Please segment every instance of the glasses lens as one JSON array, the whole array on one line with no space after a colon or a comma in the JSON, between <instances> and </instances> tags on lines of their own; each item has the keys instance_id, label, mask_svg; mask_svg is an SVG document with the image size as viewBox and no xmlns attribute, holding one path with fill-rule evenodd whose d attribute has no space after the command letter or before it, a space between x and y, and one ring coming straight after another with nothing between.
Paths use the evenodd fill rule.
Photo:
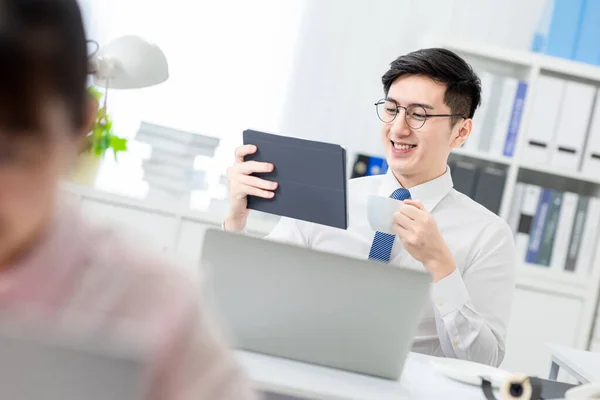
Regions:
<instances>
[{"instance_id":1,"label":"glasses lens","mask_svg":"<svg viewBox=\"0 0 600 400\"><path fill-rule=\"evenodd\" d=\"M407 107L406 116L406 121L409 126L414 129L419 129L424 125L427 118L427 114L425 109L421 106L417 105L412 105Z\"/></svg>"},{"instance_id":2,"label":"glasses lens","mask_svg":"<svg viewBox=\"0 0 600 400\"><path fill-rule=\"evenodd\" d=\"M398 110L397 105L393 102L384 100L380 100L380 101L376 103L376 108L379 119L383 122L388 123L392 122L396 117Z\"/></svg>"}]
</instances>

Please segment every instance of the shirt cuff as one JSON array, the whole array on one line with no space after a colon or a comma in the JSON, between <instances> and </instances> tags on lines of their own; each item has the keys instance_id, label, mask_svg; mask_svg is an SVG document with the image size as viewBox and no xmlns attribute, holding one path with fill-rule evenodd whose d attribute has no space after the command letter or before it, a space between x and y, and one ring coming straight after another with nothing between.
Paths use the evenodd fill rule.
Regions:
<instances>
[{"instance_id":1,"label":"shirt cuff","mask_svg":"<svg viewBox=\"0 0 600 400\"><path fill-rule=\"evenodd\" d=\"M247 234L247 223L246 226L240 231L237 233L243 234ZM223 221L220 228L222 231L226 231L225 226L225 222ZM228 230L227 232L229 232Z\"/></svg>"},{"instance_id":2,"label":"shirt cuff","mask_svg":"<svg viewBox=\"0 0 600 400\"><path fill-rule=\"evenodd\" d=\"M451 274L432 285L432 290L431 294L434 305L437 309L443 318L444 317L462 307L469 299L469 294L458 268L456 268Z\"/></svg>"}]
</instances>

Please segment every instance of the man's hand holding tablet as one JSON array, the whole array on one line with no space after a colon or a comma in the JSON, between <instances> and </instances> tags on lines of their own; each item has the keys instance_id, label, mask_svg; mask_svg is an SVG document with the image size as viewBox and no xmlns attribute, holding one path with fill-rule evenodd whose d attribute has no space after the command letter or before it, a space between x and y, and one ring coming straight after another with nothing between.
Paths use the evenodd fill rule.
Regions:
<instances>
[{"instance_id":1,"label":"man's hand holding tablet","mask_svg":"<svg viewBox=\"0 0 600 400\"><path fill-rule=\"evenodd\" d=\"M278 187L278 183L266 180L251 175L257 173L265 173L274 171L274 166L270 163L255 161L245 161L246 156L256 153L257 149L255 145L248 144L240 147L235 150L235 160L234 165L228 168L227 173L229 188L229 198L230 204L229 211L224 222L224 226L227 231L238 232L243 230L246 224L249 212L247 205L247 196L250 195L262 197L267 199L275 197L274 190Z\"/></svg>"},{"instance_id":2,"label":"man's hand holding tablet","mask_svg":"<svg viewBox=\"0 0 600 400\"><path fill-rule=\"evenodd\" d=\"M229 231L238 232L244 229L250 209L342 229L347 229L346 178L346 154L344 149L338 145L271 134L246 129L243 134L245 145L237 149L235 163L228 172L230 208L223 227Z\"/></svg>"}]
</instances>

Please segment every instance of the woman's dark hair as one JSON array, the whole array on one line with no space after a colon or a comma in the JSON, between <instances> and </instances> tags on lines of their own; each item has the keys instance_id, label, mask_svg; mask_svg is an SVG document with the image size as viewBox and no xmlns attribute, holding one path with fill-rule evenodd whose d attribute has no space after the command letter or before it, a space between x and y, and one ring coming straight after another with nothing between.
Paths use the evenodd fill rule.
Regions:
<instances>
[{"instance_id":1,"label":"woman's dark hair","mask_svg":"<svg viewBox=\"0 0 600 400\"><path fill-rule=\"evenodd\" d=\"M481 82L469 64L455 53L449 50L441 48L431 48L416 51L399 57L390 64L390 69L381 77L386 97L393 82L399 77L407 75L419 75L428 77L447 86L444 101L453 114L460 114L472 118L481 101Z\"/></svg>"},{"instance_id":2,"label":"woman's dark hair","mask_svg":"<svg viewBox=\"0 0 600 400\"><path fill-rule=\"evenodd\" d=\"M80 9L76 0L0 0L0 128L7 135L25 135L44 130L41 112L44 103L50 99L59 99L64 105L75 128L83 127L86 117L88 65L87 43Z\"/></svg>"}]
</instances>

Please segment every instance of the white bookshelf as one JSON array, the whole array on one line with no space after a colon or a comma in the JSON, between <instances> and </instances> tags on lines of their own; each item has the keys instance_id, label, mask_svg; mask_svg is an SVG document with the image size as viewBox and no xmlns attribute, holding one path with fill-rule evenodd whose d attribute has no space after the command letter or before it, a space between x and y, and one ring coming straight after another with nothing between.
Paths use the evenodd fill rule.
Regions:
<instances>
[{"instance_id":1,"label":"white bookshelf","mask_svg":"<svg viewBox=\"0 0 600 400\"><path fill-rule=\"evenodd\" d=\"M573 171L557 169L547 165L536 165L530 164L526 162L520 162L517 166L521 169L539 172L558 177L560 177L600 186L600 174L596 177L590 176L578 171Z\"/></svg>"},{"instance_id":2,"label":"white bookshelf","mask_svg":"<svg viewBox=\"0 0 600 400\"><path fill-rule=\"evenodd\" d=\"M596 82L600 82L600 68L595 66L574 61L531 52L504 48L496 45L478 42L462 38L453 38L428 38L427 42L434 43L459 53L497 62L511 64L532 69L537 68L544 71L553 72L567 77L583 79Z\"/></svg>"},{"instance_id":3,"label":"white bookshelf","mask_svg":"<svg viewBox=\"0 0 600 400\"><path fill-rule=\"evenodd\" d=\"M478 159L483 161L492 162L509 166L514 162L511 158L503 156L498 156L485 153L462 149L455 149L453 152L454 154L470 158Z\"/></svg>"},{"instance_id":4,"label":"white bookshelf","mask_svg":"<svg viewBox=\"0 0 600 400\"><path fill-rule=\"evenodd\" d=\"M583 185L592 186L594 195L600 198L600 175L590 176L577 171L558 169L548 165L531 163L521 157L526 142L529 116L538 78L542 75L553 75L563 79L584 82L600 87L600 67L530 52L503 48L462 38L427 38L423 43L425 47L444 47L454 51L474 65L527 81L528 87L514 156L510 158L494 156L480 152L458 149L454 153L459 156L481 161L498 163L507 166L507 175L500 214L502 218L507 219L510 209L514 191L519 175L525 173L537 173L554 180L558 179L573 181L573 185ZM518 286L546 293L577 299L582 302L580 323L577 329L576 346L588 349L592 343L600 341L600 325L593 331L598 305L598 294L600 286L600 242L596 249L590 275L583 275L553 270L547 267L531 265L524 262L518 266Z\"/></svg>"},{"instance_id":5,"label":"white bookshelf","mask_svg":"<svg viewBox=\"0 0 600 400\"><path fill-rule=\"evenodd\" d=\"M214 211L210 210L195 210L188 207L182 207L180 202L175 202L152 200L145 198L136 198L120 194L112 193L68 182L62 182L61 189L63 193L70 194L73 198L77 199L74 205L78 207L81 202L86 200L101 204L141 211L156 215L161 215L178 221L187 220L204 225L212 227L220 228L225 216L225 212ZM278 219L275 217L256 212L251 214L248 222L247 233L251 235L262 237L268 234L274 227ZM140 227L141 231L147 227ZM198 246L201 245L199 241Z\"/></svg>"}]
</instances>

